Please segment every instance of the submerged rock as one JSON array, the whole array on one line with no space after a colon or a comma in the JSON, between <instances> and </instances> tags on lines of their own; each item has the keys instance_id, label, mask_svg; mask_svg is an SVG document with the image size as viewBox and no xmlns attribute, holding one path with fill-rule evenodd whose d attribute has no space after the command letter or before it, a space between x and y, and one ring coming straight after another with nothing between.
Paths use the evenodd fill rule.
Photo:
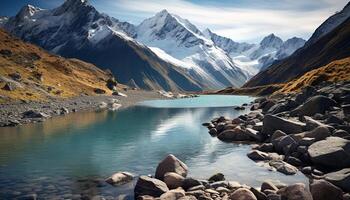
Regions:
<instances>
[{"instance_id":1,"label":"submerged rock","mask_svg":"<svg viewBox=\"0 0 350 200\"><path fill-rule=\"evenodd\" d=\"M107 179L106 180L107 183L114 185L121 185L129 182L133 180L134 176L134 175L128 172L117 172Z\"/></svg>"}]
</instances>

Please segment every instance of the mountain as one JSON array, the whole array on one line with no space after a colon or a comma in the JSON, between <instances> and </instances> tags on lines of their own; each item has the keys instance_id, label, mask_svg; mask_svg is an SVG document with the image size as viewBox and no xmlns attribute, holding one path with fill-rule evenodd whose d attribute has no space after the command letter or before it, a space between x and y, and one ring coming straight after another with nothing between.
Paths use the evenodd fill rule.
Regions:
<instances>
[{"instance_id":1,"label":"mountain","mask_svg":"<svg viewBox=\"0 0 350 200\"><path fill-rule=\"evenodd\" d=\"M152 17L145 20L139 25L136 27L137 33L136 40L150 47L160 57L186 69L193 78L205 85L205 87L215 89L231 85L236 86L241 86L248 78L248 73L236 66L226 52L214 45L213 41L207 39L201 31L187 20L173 14L170 14L167 10L163 10Z\"/></svg>"},{"instance_id":2,"label":"mountain","mask_svg":"<svg viewBox=\"0 0 350 200\"><path fill-rule=\"evenodd\" d=\"M0 93L1 99L8 98L11 100L47 100L50 98L63 98L84 95L96 95L95 89L102 89L108 94L113 93L106 86L108 80L112 77L106 72L91 64L75 59L65 59L59 56L55 56L36 46L31 44L22 42L21 40L10 35L6 32L0 29Z\"/></svg>"},{"instance_id":3,"label":"mountain","mask_svg":"<svg viewBox=\"0 0 350 200\"><path fill-rule=\"evenodd\" d=\"M270 65L278 60L284 59L290 55L295 51L303 46L306 41L300 38L294 37L284 42L283 43L282 39L273 34L271 34L263 38L261 42L257 44L242 43L236 42L231 39L218 35L214 33L208 29L204 30L204 35L213 41L215 45L227 52L237 66L248 71L250 75L256 75L259 71L264 70L270 66Z\"/></svg>"},{"instance_id":4,"label":"mountain","mask_svg":"<svg viewBox=\"0 0 350 200\"><path fill-rule=\"evenodd\" d=\"M314 41L312 37L304 47L298 50L293 54L287 58L272 65L266 70L259 73L244 85L244 87L252 87L256 86L280 83L286 82L299 77L311 70L316 69L329 63L335 60L341 59L350 56L350 18L349 18L325 35ZM349 3L343 10L348 11ZM327 20L331 19L334 19L334 15ZM320 26L315 32L319 32ZM339 16L338 12L335 16ZM321 27L325 25L322 23Z\"/></svg>"},{"instance_id":5,"label":"mountain","mask_svg":"<svg viewBox=\"0 0 350 200\"><path fill-rule=\"evenodd\" d=\"M202 86L198 81L192 79L184 69L162 59L154 53L151 49L144 45L138 43L131 38L136 36L136 28L131 24L117 20L99 12L85 0L66 0L63 5L51 10L45 10L29 5L22 8L16 16L10 17L3 27L11 33L21 38L26 41L29 41L59 55L69 58L78 58L96 65L105 69L110 69L118 78L121 83L127 83L133 80L140 88L147 89L182 90L193 91L197 91L201 90Z\"/></svg>"},{"instance_id":6,"label":"mountain","mask_svg":"<svg viewBox=\"0 0 350 200\"><path fill-rule=\"evenodd\" d=\"M311 37L307 42L306 46L308 46L314 43L322 37L324 36L335 29L337 27L344 22L350 17L350 2L341 10L343 11L338 12L330 17L318 27Z\"/></svg>"}]
</instances>

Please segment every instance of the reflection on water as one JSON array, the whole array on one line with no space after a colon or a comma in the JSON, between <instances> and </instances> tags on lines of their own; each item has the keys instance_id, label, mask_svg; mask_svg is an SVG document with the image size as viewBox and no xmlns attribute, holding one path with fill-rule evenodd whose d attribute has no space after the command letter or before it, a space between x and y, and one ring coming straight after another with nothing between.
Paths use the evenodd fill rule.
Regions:
<instances>
[{"instance_id":1,"label":"reflection on water","mask_svg":"<svg viewBox=\"0 0 350 200\"><path fill-rule=\"evenodd\" d=\"M129 171L136 174L145 174L154 173L158 162L171 152L186 163L189 167L191 176L199 178L207 178L211 174L218 172L224 173L227 179L234 180L247 184L257 186L265 179L279 179L286 183L295 182L306 182L305 178L300 174L288 178L280 173L272 172L258 166L246 157L246 153L251 149L248 145L243 145L224 143L210 136L207 132L206 128L201 126L201 123L222 115L233 117L237 116L245 111L235 111L231 108L164 108L135 107L115 112L85 113L78 113L47 121L41 124L28 125L16 128L1 129L0 152L0 198L16 196L12 191L17 191L22 194L27 193L36 193L42 197L50 198L54 195L77 195L83 193L87 195L95 195L101 193L114 196L123 193L132 191L133 185L126 185L116 189L104 183L102 179L117 171Z\"/></svg>"}]
</instances>

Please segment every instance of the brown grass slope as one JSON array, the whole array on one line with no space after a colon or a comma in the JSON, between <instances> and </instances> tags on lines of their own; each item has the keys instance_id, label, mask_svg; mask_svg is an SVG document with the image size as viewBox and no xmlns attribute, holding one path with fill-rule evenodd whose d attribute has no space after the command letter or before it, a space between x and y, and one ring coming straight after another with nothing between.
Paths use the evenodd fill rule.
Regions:
<instances>
[{"instance_id":1,"label":"brown grass slope","mask_svg":"<svg viewBox=\"0 0 350 200\"><path fill-rule=\"evenodd\" d=\"M299 78L294 80L287 83L279 90L275 93L281 93L298 92L300 91L307 86L314 86L319 84L325 81L328 82L333 82L350 81L350 57L347 58L335 61L332 62L327 65L317 69L308 72Z\"/></svg>"},{"instance_id":2,"label":"brown grass slope","mask_svg":"<svg viewBox=\"0 0 350 200\"><path fill-rule=\"evenodd\" d=\"M101 88L109 93L111 92L106 86L106 82L110 77L107 73L93 65L76 59L65 59L61 57L52 55L40 48L31 44L22 41L12 36L0 29L0 95L0 99L15 100L46 100L49 98L64 98L76 96L83 94L88 95L95 95L94 88ZM10 91L6 90L4 86L9 83L17 89ZM21 76L20 80L13 78L12 74L18 74Z\"/></svg>"},{"instance_id":3,"label":"brown grass slope","mask_svg":"<svg viewBox=\"0 0 350 200\"><path fill-rule=\"evenodd\" d=\"M274 84L252 87L233 88L231 87L222 90L216 91L209 91L205 93L209 94L230 94L243 95L264 96L274 94L288 93L295 92L300 92L304 88L308 86L315 86L323 82L330 82L334 83L346 81L350 81L350 57L339 60L334 61L324 66L310 71L306 73L302 76L286 83L278 84Z\"/></svg>"},{"instance_id":4,"label":"brown grass slope","mask_svg":"<svg viewBox=\"0 0 350 200\"><path fill-rule=\"evenodd\" d=\"M252 87L273 84L284 83L299 77L303 75L307 72L316 69L325 65L335 60L341 59L350 56L350 19L347 20L331 32L321 38L310 46L304 47L298 50L291 56L273 65L266 70L259 73L246 83L243 87Z\"/></svg>"}]
</instances>

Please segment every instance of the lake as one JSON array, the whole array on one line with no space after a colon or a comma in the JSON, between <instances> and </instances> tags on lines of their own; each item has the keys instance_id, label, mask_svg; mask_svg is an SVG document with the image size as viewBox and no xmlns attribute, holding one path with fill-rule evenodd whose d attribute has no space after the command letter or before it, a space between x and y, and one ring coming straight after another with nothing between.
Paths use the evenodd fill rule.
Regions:
<instances>
[{"instance_id":1,"label":"lake","mask_svg":"<svg viewBox=\"0 0 350 200\"><path fill-rule=\"evenodd\" d=\"M173 154L189 166L189 176L201 179L207 179L211 175L218 172L223 173L227 179L254 186L259 186L265 180L279 180L284 183L309 182L301 173L291 176L286 176L278 172L270 171L247 158L246 154L252 149L249 145L225 143L209 135L207 128L200 125L216 117L223 116L234 118L249 111L236 111L231 107L252 101L252 97L214 95L188 99L146 101L137 106L114 112L110 111L77 113L51 119L39 124L33 124L16 127L0 129L0 199L12 198L28 194L37 194L39 198L52 198L56 197L71 198L79 198L83 196L90 196L101 195L114 197L118 196L132 199L133 182L116 188L107 184L103 180L114 173L120 171L128 171L138 175L154 174L157 164L168 154Z\"/></svg>"}]
</instances>

